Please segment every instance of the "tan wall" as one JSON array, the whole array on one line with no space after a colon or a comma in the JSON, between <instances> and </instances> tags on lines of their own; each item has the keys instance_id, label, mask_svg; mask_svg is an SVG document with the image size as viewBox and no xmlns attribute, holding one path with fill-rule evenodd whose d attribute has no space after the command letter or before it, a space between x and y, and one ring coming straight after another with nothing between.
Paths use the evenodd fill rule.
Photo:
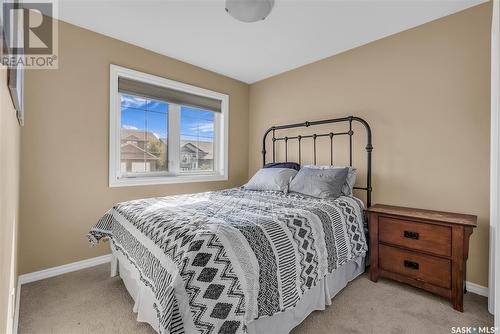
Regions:
<instances>
[{"instance_id":1,"label":"tan wall","mask_svg":"<svg viewBox=\"0 0 500 334\"><path fill-rule=\"evenodd\" d=\"M490 45L491 3L487 3L366 45L251 85L250 92L250 112L249 171L251 175L261 166L261 137L266 128L276 124L353 115L359 116L369 121L373 131L373 202L461 212L479 215L479 224L471 239L467 276L468 280L484 286L488 283L489 151L490 118ZM362 162L362 155L355 161Z\"/></svg>"},{"instance_id":2,"label":"tan wall","mask_svg":"<svg viewBox=\"0 0 500 334\"><path fill-rule=\"evenodd\" d=\"M16 232L18 223L19 195L19 163L20 141L20 130L7 85L7 72L5 68L1 68L0 71L0 269L0 333L11 331L12 319L8 319L8 308L10 296L10 287L16 282L11 279L17 277L16 272L16 255L14 257L14 264L11 263L13 249L16 254Z\"/></svg>"},{"instance_id":3,"label":"tan wall","mask_svg":"<svg viewBox=\"0 0 500 334\"><path fill-rule=\"evenodd\" d=\"M248 100L249 88L246 84L102 35L61 22L59 29L59 69L50 71L26 71L26 124L22 134L21 201L20 246L20 273L26 273L109 253L108 244L90 248L85 236L89 229L114 203L139 198L206 191L241 185L247 179L248 165ZM108 188L109 79L109 64L115 64L228 94L230 99L229 181L172 185Z\"/></svg>"}]
</instances>

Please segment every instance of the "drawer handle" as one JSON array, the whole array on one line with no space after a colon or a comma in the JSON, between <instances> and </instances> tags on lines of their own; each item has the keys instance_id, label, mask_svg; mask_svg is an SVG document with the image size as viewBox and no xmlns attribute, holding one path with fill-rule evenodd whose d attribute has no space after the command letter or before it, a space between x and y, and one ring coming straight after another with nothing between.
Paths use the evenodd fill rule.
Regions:
<instances>
[{"instance_id":1,"label":"drawer handle","mask_svg":"<svg viewBox=\"0 0 500 334\"><path fill-rule=\"evenodd\" d=\"M407 260L404 260L404 266L408 268L418 270L419 268L419 263Z\"/></svg>"},{"instance_id":2,"label":"drawer handle","mask_svg":"<svg viewBox=\"0 0 500 334\"><path fill-rule=\"evenodd\" d=\"M407 238L418 240L419 240L419 234L418 232L406 231L405 229L404 233L404 237Z\"/></svg>"}]
</instances>

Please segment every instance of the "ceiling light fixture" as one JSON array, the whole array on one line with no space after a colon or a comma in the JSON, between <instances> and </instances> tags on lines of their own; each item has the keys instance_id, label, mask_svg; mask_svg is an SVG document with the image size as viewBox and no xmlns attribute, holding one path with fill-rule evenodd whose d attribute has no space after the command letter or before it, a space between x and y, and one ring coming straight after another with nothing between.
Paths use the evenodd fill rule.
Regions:
<instances>
[{"instance_id":1,"label":"ceiling light fixture","mask_svg":"<svg viewBox=\"0 0 500 334\"><path fill-rule=\"evenodd\" d=\"M275 0L226 0L226 11L234 18L240 21L245 22L254 22L265 19L269 15L273 8Z\"/></svg>"}]
</instances>

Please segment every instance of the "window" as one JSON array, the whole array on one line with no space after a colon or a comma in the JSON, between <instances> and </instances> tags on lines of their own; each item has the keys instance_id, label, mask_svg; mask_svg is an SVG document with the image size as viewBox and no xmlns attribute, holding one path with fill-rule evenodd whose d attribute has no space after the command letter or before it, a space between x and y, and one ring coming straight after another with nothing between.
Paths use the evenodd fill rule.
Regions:
<instances>
[{"instance_id":1,"label":"window","mask_svg":"<svg viewBox=\"0 0 500 334\"><path fill-rule=\"evenodd\" d=\"M110 186L123 186L227 180L228 95L226 95L143 73L111 65L110 86L110 159L109 182Z\"/></svg>"}]
</instances>

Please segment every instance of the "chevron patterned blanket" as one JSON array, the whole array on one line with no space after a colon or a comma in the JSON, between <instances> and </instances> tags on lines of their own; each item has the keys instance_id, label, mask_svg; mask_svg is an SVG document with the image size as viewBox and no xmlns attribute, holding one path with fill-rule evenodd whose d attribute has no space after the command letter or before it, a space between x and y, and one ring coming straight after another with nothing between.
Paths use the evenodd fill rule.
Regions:
<instances>
[{"instance_id":1,"label":"chevron patterned blanket","mask_svg":"<svg viewBox=\"0 0 500 334\"><path fill-rule=\"evenodd\" d=\"M118 204L101 218L87 236L94 245L102 238L109 238L115 251L122 253L139 272L141 282L152 290L156 300L154 305L162 333L245 333L249 322L264 316L270 316L294 307L305 292L341 265L364 254L367 250L364 228L363 203L356 198L343 196L335 200L321 200L292 194L252 191L235 188L226 190L196 194L135 200Z\"/></svg>"}]
</instances>

